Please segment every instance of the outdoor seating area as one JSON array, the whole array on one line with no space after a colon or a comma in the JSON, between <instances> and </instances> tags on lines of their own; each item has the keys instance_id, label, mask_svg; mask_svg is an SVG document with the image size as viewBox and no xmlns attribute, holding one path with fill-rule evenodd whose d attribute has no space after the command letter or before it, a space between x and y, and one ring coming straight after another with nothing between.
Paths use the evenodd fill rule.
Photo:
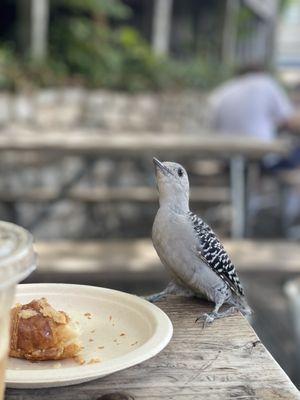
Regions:
<instances>
[{"instance_id":1,"label":"outdoor seating area","mask_svg":"<svg viewBox=\"0 0 300 400\"><path fill-rule=\"evenodd\" d=\"M83 160L83 166L70 178L56 192L48 188L35 188L18 193L11 193L7 192L0 194L2 201L12 204L19 200L26 202L44 202L53 204L57 201L69 198L74 201L87 203L110 202L126 202L153 203L156 199L155 191L148 187L122 187L74 188L84 176L93 173L96 161L101 157L110 157L115 160L128 159L137 162L141 160L147 160L149 164L153 154L163 159L182 159L191 158L195 160L204 159L227 160L230 169L229 174L229 187L205 187L205 191L197 187L192 187L190 200L194 203L220 203L232 200L231 232L233 237L244 237L247 229L247 193L252 192L248 185L247 177L250 168L269 154L283 156L288 153L290 146L289 141L275 140L271 142L264 142L250 138L249 140L238 140L235 136L215 139L216 134L212 132L199 132L201 140L195 135L183 136L179 134L166 133L162 136L157 136L156 132L140 132L139 136L125 132L120 133L114 132L108 136L103 132L99 131L91 135L88 131L66 132L57 132L45 134L41 137L36 133L25 134L17 129L13 132L4 132L0 140L0 151L5 157L5 152L14 152L20 154L30 152L32 157L39 156L41 161L44 154L65 158L71 155L79 155Z\"/></svg>"},{"instance_id":2,"label":"outdoor seating area","mask_svg":"<svg viewBox=\"0 0 300 400\"><path fill-rule=\"evenodd\" d=\"M12 2L3 0L0 11L0 400L78 399L83 400L160 400L230 399L285 400L300 399L300 112L300 29L300 1L204 0L91 0L84 2L73 0L33 0Z\"/></svg>"}]
</instances>

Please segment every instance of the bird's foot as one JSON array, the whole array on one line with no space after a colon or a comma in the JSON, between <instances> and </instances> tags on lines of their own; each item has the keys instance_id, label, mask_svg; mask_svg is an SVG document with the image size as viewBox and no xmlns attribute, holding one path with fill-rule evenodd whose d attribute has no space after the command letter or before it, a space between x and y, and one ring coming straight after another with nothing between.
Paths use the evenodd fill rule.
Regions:
<instances>
[{"instance_id":1,"label":"bird's foot","mask_svg":"<svg viewBox=\"0 0 300 400\"><path fill-rule=\"evenodd\" d=\"M218 312L214 311L210 313L204 313L204 314L199 316L195 321L196 322L203 320L203 327L204 329L207 325L208 324L212 324L216 318L217 319L218 319L226 317L231 315L237 312L239 310L235 307L230 307L230 308L223 312Z\"/></svg>"},{"instance_id":2,"label":"bird's foot","mask_svg":"<svg viewBox=\"0 0 300 400\"><path fill-rule=\"evenodd\" d=\"M146 300L152 303L154 303L166 297L166 294L164 293L155 293L157 294L153 294L148 296L142 297Z\"/></svg>"},{"instance_id":3,"label":"bird's foot","mask_svg":"<svg viewBox=\"0 0 300 400\"><path fill-rule=\"evenodd\" d=\"M175 295L187 297L191 297L195 294L189 289L179 286L176 282L172 281L168 284L168 285L163 291L144 297L144 299L149 301L153 303L158 301L168 296L169 295Z\"/></svg>"}]
</instances>

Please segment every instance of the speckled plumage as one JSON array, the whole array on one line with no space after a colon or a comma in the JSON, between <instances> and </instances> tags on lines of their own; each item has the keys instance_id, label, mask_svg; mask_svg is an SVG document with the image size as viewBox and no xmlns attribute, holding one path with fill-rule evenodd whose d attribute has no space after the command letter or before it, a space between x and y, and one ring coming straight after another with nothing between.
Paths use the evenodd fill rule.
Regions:
<instances>
[{"instance_id":1,"label":"speckled plumage","mask_svg":"<svg viewBox=\"0 0 300 400\"><path fill-rule=\"evenodd\" d=\"M214 272L220 276L225 283L229 286L232 291L238 295L244 296L244 290L241 284L238 276L235 270L235 268L226 251L218 238L211 228L199 217L191 211L188 213L199 241L199 252L200 256Z\"/></svg>"}]
</instances>

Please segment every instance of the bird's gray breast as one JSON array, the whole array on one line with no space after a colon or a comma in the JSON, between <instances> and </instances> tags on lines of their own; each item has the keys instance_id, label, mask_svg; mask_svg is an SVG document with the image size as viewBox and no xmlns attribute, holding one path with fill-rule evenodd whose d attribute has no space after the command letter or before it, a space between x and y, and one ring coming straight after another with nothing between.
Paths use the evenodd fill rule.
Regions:
<instances>
[{"instance_id":1,"label":"bird's gray breast","mask_svg":"<svg viewBox=\"0 0 300 400\"><path fill-rule=\"evenodd\" d=\"M224 286L224 282L218 276L215 272L210 269L207 265L198 255L198 240L192 225L187 215L178 213L166 208L160 208L155 219L152 232L152 237L154 246L161 260L167 269L178 282L192 290L196 293L204 295L213 301L215 289Z\"/></svg>"}]
</instances>

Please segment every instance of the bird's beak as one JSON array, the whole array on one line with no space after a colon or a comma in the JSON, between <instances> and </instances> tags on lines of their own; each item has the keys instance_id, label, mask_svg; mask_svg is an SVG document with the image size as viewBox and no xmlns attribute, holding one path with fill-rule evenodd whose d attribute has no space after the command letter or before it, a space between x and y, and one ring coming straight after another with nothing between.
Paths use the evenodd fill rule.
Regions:
<instances>
[{"instance_id":1,"label":"bird's beak","mask_svg":"<svg viewBox=\"0 0 300 400\"><path fill-rule=\"evenodd\" d=\"M161 162L156 158L154 156L153 161L155 168L159 168L162 172L164 175L169 174L173 175L172 174L172 172Z\"/></svg>"}]
</instances>

